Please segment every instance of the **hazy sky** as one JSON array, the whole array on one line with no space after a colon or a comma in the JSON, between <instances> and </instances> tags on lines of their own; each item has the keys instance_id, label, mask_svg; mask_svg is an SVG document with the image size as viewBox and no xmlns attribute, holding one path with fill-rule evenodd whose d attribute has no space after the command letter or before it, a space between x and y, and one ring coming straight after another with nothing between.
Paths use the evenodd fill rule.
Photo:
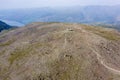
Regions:
<instances>
[{"instance_id":1,"label":"hazy sky","mask_svg":"<svg viewBox=\"0 0 120 80\"><path fill-rule=\"evenodd\" d=\"M120 0L0 0L0 9L16 8L26 8L41 7L49 7L64 6L76 6L81 5L79 6L88 5L116 5L120 4Z\"/></svg>"}]
</instances>

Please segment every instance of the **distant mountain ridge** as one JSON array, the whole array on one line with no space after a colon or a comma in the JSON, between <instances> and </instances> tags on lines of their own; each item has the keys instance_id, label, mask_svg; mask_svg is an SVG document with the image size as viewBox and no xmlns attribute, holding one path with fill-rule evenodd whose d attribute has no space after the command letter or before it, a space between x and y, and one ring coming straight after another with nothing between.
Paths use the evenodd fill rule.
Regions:
<instances>
[{"instance_id":1,"label":"distant mountain ridge","mask_svg":"<svg viewBox=\"0 0 120 80\"><path fill-rule=\"evenodd\" d=\"M4 20L0 20L11 26L16 26L21 27L25 25L16 21Z\"/></svg>"},{"instance_id":2,"label":"distant mountain ridge","mask_svg":"<svg viewBox=\"0 0 120 80\"><path fill-rule=\"evenodd\" d=\"M44 8L28 9L24 9L8 10L1 10L0 13L0 17L1 19L15 21L20 23L27 24L33 22L62 22L83 23L92 24L96 23L105 24L111 24L115 26L117 25L118 27L120 24L120 5L116 5L118 6L89 6L83 7L81 6L61 8Z\"/></svg>"}]
</instances>

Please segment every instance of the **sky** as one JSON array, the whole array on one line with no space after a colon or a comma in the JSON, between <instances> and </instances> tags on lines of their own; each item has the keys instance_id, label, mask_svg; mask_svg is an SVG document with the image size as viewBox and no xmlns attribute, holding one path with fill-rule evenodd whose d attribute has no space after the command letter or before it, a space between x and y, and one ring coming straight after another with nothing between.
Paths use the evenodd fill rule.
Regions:
<instances>
[{"instance_id":1,"label":"sky","mask_svg":"<svg viewBox=\"0 0 120 80\"><path fill-rule=\"evenodd\" d=\"M96 5L116 5L120 4L120 0L0 0L0 9L5 9L20 8L32 8L47 7L57 7L72 6L81 6Z\"/></svg>"}]
</instances>

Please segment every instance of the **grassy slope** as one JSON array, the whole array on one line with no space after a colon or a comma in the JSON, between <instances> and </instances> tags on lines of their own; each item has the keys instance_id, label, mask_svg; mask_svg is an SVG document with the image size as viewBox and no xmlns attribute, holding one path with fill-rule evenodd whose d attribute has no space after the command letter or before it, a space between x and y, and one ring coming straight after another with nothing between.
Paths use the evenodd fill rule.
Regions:
<instances>
[{"instance_id":1,"label":"grassy slope","mask_svg":"<svg viewBox=\"0 0 120 80\"><path fill-rule=\"evenodd\" d=\"M96 50L97 48L98 53L99 53L104 56L107 52L108 51L103 49L105 48L101 48L99 47L104 46L100 43L108 44L105 42L113 41L115 44L118 43L120 38L119 33L116 33L114 30L102 28L96 28L88 26L76 24L50 23L32 23L26 27L15 30L10 31L4 35L4 37L0 39L0 78L3 80L31 80L29 79L36 80L119 80L120 76L111 72L108 70L102 65L100 63L97 59L96 55L95 54L91 49L92 48ZM117 53L119 54L120 47L119 45L115 47L106 47L109 49L113 48L112 49L112 54L110 55L116 56L115 54ZM112 60L115 58L111 58L109 56L105 58L109 59L109 58L114 62L118 62L119 64L119 60ZM99 50L101 50L100 49L104 51L105 54L101 54ZM112 62L110 66L116 67ZM76 28L76 26L81 28L80 29ZM86 32L82 31L85 30ZM119 58L120 56L116 57Z\"/></svg>"}]
</instances>

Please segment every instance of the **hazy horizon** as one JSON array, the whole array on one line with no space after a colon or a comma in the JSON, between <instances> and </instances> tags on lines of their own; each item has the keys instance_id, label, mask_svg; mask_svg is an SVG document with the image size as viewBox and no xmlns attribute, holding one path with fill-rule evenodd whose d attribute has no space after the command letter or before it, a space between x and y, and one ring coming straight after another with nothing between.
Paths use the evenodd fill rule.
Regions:
<instances>
[{"instance_id":1,"label":"hazy horizon","mask_svg":"<svg viewBox=\"0 0 120 80\"><path fill-rule=\"evenodd\" d=\"M34 8L49 7L63 7L78 6L83 6L96 5L100 5L104 6L102 5L106 6L119 5L120 3L120 1L118 0L113 0L115 1L111 0L107 1L108 0L104 1L106 0L83 0L85 1L79 0L0 0L0 9L10 9L25 8Z\"/></svg>"}]
</instances>

